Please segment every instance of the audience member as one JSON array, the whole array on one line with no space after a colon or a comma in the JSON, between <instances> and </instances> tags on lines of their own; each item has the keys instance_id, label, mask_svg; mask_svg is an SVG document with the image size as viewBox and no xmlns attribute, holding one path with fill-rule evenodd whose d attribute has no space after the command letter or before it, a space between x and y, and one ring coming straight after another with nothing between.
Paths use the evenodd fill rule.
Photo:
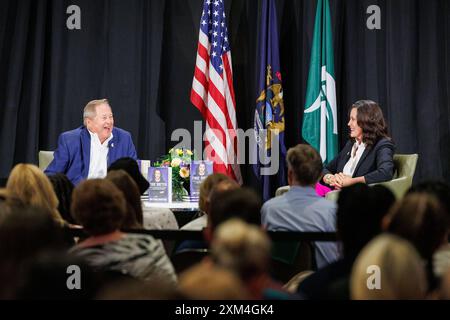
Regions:
<instances>
[{"instance_id":1,"label":"audience member","mask_svg":"<svg viewBox=\"0 0 450 320\"><path fill-rule=\"evenodd\" d=\"M211 246L211 259L217 266L222 267L231 271L239 277L246 287L251 297L255 299L287 299L294 297L283 289L282 285L272 280L268 272L271 252L271 241L261 228L255 225L251 225L238 218L232 218L227 221L219 225L214 234Z\"/></svg>"},{"instance_id":2,"label":"audience member","mask_svg":"<svg viewBox=\"0 0 450 320\"><path fill-rule=\"evenodd\" d=\"M217 173L208 176L201 184L199 190L199 209L202 214L201 216L188 223L181 228L181 230L201 230L205 228L207 224L207 217L209 209L210 201L210 195L213 188L220 184L225 183L219 188L225 191L227 186L231 188L234 187L238 188L239 186L235 181L231 179L227 176L223 174Z\"/></svg>"},{"instance_id":3,"label":"audience member","mask_svg":"<svg viewBox=\"0 0 450 320\"><path fill-rule=\"evenodd\" d=\"M73 183L63 174L59 173L52 175L48 176L49 179L52 185L56 195L58 199L58 210L64 220L73 225L75 221L70 212L71 200L72 194L74 187Z\"/></svg>"},{"instance_id":4,"label":"audience member","mask_svg":"<svg viewBox=\"0 0 450 320\"><path fill-rule=\"evenodd\" d=\"M26 207L26 205L18 198L11 196L7 189L5 188L1 188L0 191L0 225L7 216L14 212L14 209L22 209Z\"/></svg>"},{"instance_id":5,"label":"audience member","mask_svg":"<svg viewBox=\"0 0 450 320\"><path fill-rule=\"evenodd\" d=\"M123 170L128 173L130 177L134 180L139 189L139 192L142 196L146 192L149 187L149 183L145 177L142 174L139 169L139 167L135 159L129 157L125 157L117 160L111 164L108 168L108 172L119 170Z\"/></svg>"},{"instance_id":6,"label":"audience member","mask_svg":"<svg viewBox=\"0 0 450 320\"><path fill-rule=\"evenodd\" d=\"M206 240L210 242L217 227L223 223L233 218L237 218L249 224L260 226L260 215L262 203L260 197L255 191L249 188L239 188L235 187L226 189L222 188L222 183L213 188L211 193L210 206L207 228L205 230L205 234Z\"/></svg>"},{"instance_id":7,"label":"audience member","mask_svg":"<svg viewBox=\"0 0 450 320\"><path fill-rule=\"evenodd\" d=\"M28 207L20 205L8 205L8 214L5 215L0 225L0 299L12 299L16 298L17 290L23 283L28 267L40 253L47 251L60 250L65 250L65 241L63 231L59 224L54 220L48 210L41 207Z\"/></svg>"},{"instance_id":8,"label":"audience member","mask_svg":"<svg viewBox=\"0 0 450 320\"><path fill-rule=\"evenodd\" d=\"M433 269L433 255L440 247L448 243L448 218L446 213L442 206L435 196L425 193L420 192L418 193L411 193L406 196L391 209L384 222L388 232L395 234L404 238L413 244L427 264L427 274L429 287L429 291L435 290L438 285L438 279L434 276Z\"/></svg>"},{"instance_id":9,"label":"audience member","mask_svg":"<svg viewBox=\"0 0 450 320\"><path fill-rule=\"evenodd\" d=\"M337 229L338 237L341 242L343 256L337 261L319 270L302 281L299 285L298 291L308 299L349 299L349 279L353 263L362 248L373 238L381 232L382 219L387 213L389 209L395 202L395 198L391 191L382 186L378 186L370 187L364 184L356 184L349 187L343 188L338 199L337 222Z\"/></svg>"},{"instance_id":10,"label":"audience member","mask_svg":"<svg viewBox=\"0 0 450 320\"><path fill-rule=\"evenodd\" d=\"M95 299L100 300L171 300L176 299L178 300L182 298L177 292L175 287L164 281L160 281L156 279L153 279L149 281L144 281L129 277L129 278L113 281L104 285L99 291Z\"/></svg>"},{"instance_id":11,"label":"audience member","mask_svg":"<svg viewBox=\"0 0 450 320\"><path fill-rule=\"evenodd\" d=\"M439 299L444 300L450 300L450 268L448 268L443 274L439 292Z\"/></svg>"},{"instance_id":12,"label":"audience member","mask_svg":"<svg viewBox=\"0 0 450 320\"><path fill-rule=\"evenodd\" d=\"M159 279L173 283L177 282L173 267L167 255L161 242L148 235L130 234L121 232L120 228L126 215L126 202L122 192L110 181L97 179L83 181L74 191L72 202L72 212L76 220L83 226L89 237L72 249L73 253L83 258L92 267L96 270L108 270L120 272L136 278L146 280Z\"/></svg>"},{"instance_id":13,"label":"audience member","mask_svg":"<svg viewBox=\"0 0 450 320\"><path fill-rule=\"evenodd\" d=\"M180 277L178 290L184 299L199 300L242 300L250 298L246 288L238 277L233 272L210 263L201 263L193 267L182 273Z\"/></svg>"},{"instance_id":14,"label":"audience member","mask_svg":"<svg viewBox=\"0 0 450 320\"><path fill-rule=\"evenodd\" d=\"M420 256L412 245L407 241L399 237L387 234L383 234L373 239L361 252L356 260L352 270L350 283L351 291L351 298L357 300L391 300L424 299L426 296L426 279L425 270Z\"/></svg>"},{"instance_id":15,"label":"audience member","mask_svg":"<svg viewBox=\"0 0 450 320\"><path fill-rule=\"evenodd\" d=\"M22 285L19 287L17 295L18 299L47 300L89 300L94 298L97 291L103 284L100 276L92 271L90 267L84 263L81 259L68 255L66 251L62 252L59 251L55 252L44 252L38 255L33 260L24 276Z\"/></svg>"},{"instance_id":16,"label":"audience member","mask_svg":"<svg viewBox=\"0 0 450 320\"><path fill-rule=\"evenodd\" d=\"M30 164L17 164L12 170L8 179L7 186L8 191L13 197L17 197L27 205L43 208L45 212L49 212L55 221L62 225L65 223L58 210L58 199L48 178L37 166Z\"/></svg>"},{"instance_id":17,"label":"audience member","mask_svg":"<svg viewBox=\"0 0 450 320\"><path fill-rule=\"evenodd\" d=\"M203 228L205 239L200 241L196 240L184 240L177 248L177 252L187 249L206 249L212 237L214 226L227 219L226 216L231 211L230 217L236 214L236 208L238 208L240 213L237 213L245 219L248 209L253 210L258 209L258 217L261 204L256 204L255 208L251 209L250 208L252 205L251 201L254 200L256 195L249 190L241 189L237 182L228 178L223 180L222 181L220 176L216 179L220 181L210 190L209 198L205 203L207 215L205 215L206 221L205 228ZM250 203L240 196L236 197L237 192L231 192L236 190L244 192L242 194L249 196ZM212 218L212 216L217 217L221 218ZM222 221L215 221L219 219ZM210 180L209 183L213 183ZM256 201L260 201L257 198ZM226 195L222 197L225 193Z\"/></svg>"},{"instance_id":18,"label":"audience member","mask_svg":"<svg viewBox=\"0 0 450 320\"><path fill-rule=\"evenodd\" d=\"M143 221L143 214L141 201L138 187L131 177L123 170L114 170L107 173L106 179L111 181L123 194L125 198L127 206L126 215L121 227L121 229L142 229Z\"/></svg>"},{"instance_id":19,"label":"audience member","mask_svg":"<svg viewBox=\"0 0 450 320\"><path fill-rule=\"evenodd\" d=\"M288 150L287 157L289 191L281 196L273 198L265 203L261 212L261 220L263 225L270 231L326 232L334 232L336 223L336 207L334 203L317 195L315 191L315 186L321 176L322 168L322 159L316 150L310 146L305 144L300 144ZM323 267L337 260L339 256L338 249L336 243L330 242L314 242L315 250L315 257L319 268Z\"/></svg>"},{"instance_id":20,"label":"audience member","mask_svg":"<svg viewBox=\"0 0 450 320\"><path fill-rule=\"evenodd\" d=\"M421 192L433 195L439 200L444 209L449 221L450 219L450 185L446 183L439 181L426 181L412 187L408 192L409 193ZM450 245L447 241L447 243L439 248L438 249L433 256L433 264L434 272L435 276L439 278L443 276L446 271L450 268ZM447 233L448 235L450 232L450 224L449 224ZM447 239L449 238L447 235Z\"/></svg>"}]
</instances>

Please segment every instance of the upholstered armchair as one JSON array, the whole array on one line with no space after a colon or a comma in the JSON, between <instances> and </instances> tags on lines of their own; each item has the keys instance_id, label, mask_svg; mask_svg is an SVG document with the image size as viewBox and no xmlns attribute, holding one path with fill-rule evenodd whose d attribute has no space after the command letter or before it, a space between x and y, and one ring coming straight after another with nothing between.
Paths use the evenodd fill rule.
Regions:
<instances>
[{"instance_id":1,"label":"upholstered armchair","mask_svg":"<svg viewBox=\"0 0 450 320\"><path fill-rule=\"evenodd\" d=\"M418 154L395 154L393 158L395 170L393 179L389 181L372 184L370 185L377 185L377 184L385 186L393 192L397 199L402 198L406 191L411 187L413 178L415 171L418 159ZM333 201L337 201L339 195L339 191L335 190L327 193L326 198ZM288 191L290 186L284 186L277 189L276 196L278 196Z\"/></svg>"},{"instance_id":2,"label":"upholstered armchair","mask_svg":"<svg viewBox=\"0 0 450 320\"><path fill-rule=\"evenodd\" d=\"M53 151L42 151L42 150L38 152L39 168L43 171L45 170L53 159Z\"/></svg>"}]
</instances>

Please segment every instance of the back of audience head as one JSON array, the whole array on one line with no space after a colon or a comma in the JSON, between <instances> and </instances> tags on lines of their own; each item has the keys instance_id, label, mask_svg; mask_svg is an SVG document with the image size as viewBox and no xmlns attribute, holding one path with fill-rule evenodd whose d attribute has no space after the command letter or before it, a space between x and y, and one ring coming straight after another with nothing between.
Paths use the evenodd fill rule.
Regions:
<instances>
[{"instance_id":1,"label":"back of audience head","mask_svg":"<svg viewBox=\"0 0 450 320\"><path fill-rule=\"evenodd\" d=\"M60 213L64 220L72 224L76 223L70 212L71 198L74 187L73 183L69 180L67 176L61 173L57 173L48 177L52 185L59 202L58 209L59 213Z\"/></svg>"},{"instance_id":2,"label":"back of audience head","mask_svg":"<svg viewBox=\"0 0 450 320\"><path fill-rule=\"evenodd\" d=\"M15 207L11 208L11 214L8 214L0 225L0 251L1 255L16 259L20 259L30 257L36 252L42 249L56 249L63 248L64 240L63 231L46 210L39 207L23 206L25 207Z\"/></svg>"},{"instance_id":3,"label":"back of audience head","mask_svg":"<svg viewBox=\"0 0 450 320\"><path fill-rule=\"evenodd\" d=\"M442 278L441 284L439 292L439 298L443 300L450 300L450 268L449 268Z\"/></svg>"},{"instance_id":4,"label":"back of audience head","mask_svg":"<svg viewBox=\"0 0 450 320\"><path fill-rule=\"evenodd\" d=\"M256 192L248 188L234 188L230 190L219 192L220 185L216 187L211 195L210 211L207 230L208 228L212 233L222 223L232 218L239 218L248 223L260 226L260 219L261 221L260 212L262 204L261 199Z\"/></svg>"},{"instance_id":5,"label":"back of audience head","mask_svg":"<svg viewBox=\"0 0 450 320\"><path fill-rule=\"evenodd\" d=\"M74 217L79 224L83 226L85 230L89 235L94 236L109 234L120 229L126 214L126 202L123 194L111 181L104 179L90 179L82 182L76 187L73 193L72 200L71 210Z\"/></svg>"},{"instance_id":6,"label":"back of audience head","mask_svg":"<svg viewBox=\"0 0 450 320\"><path fill-rule=\"evenodd\" d=\"M37 166L29 164L17 164L12 170L8 179L7 186L8 192L12 195L22 200L25 204L37 207L41 207L51 214L54 219L61 225L64 221L58 211L58 199L48 178Z\"/></svg>"},{"instance_id":7,"label":"back of audience head","mask_svg":"<svg viewBox=\"0 0 450 320\"><path fill-rule=\"evenodd\" d=\"M142 196L145 192L149 187L149 183L145 177L142 174L139 169L137 162L132 158L128 157L124 157L117 160L108 167L108 172L116 170L125 170L134 181L138 187L139 191Z\"/></svg>"},{"instance_id":8,"label":"back of audience head","mask_svg":"<svg viewBox=\"0 0 450 320\"><path fill-rule=\"evenodd\" d=\"M425 181L427 182L420 183L414 186L408 190L407 194L415 193L419 192L434 195L440 202L443 208L446 212L450 223L450 185L445 183L441 181Z\"/></svg>"},{"instance_id":9,"label":"back of audience head","mask_svg":"<svg viewBox=\"0 0 450 320\"><path fill-rule=\"evenodd\" d=\"M18 198L13 196L9 193L7 189L3 188L4 189L0 189L0 225L8 215L9 215L16 210L22 209L26 207L26 206L23 202L23 201Z\"/></svg>"},{"instance_id":10,"label":"back of audience head","mask_svg":"<svg viewBox=\"0 0 450 320\"><path fill-rule=\"evenodd\" d=\"M447 242L447 217L437 198L432 195L424 193L410 193L392 207L384 222L388 232L398 235L409 241L415 246L422 257L431 263L432 255L439 247Z\"/></svg>"},{"instance_id":11,"label":"back of audience head","mask_svg":"<svg viewBox=\"0 0 450 320\"><path fill-rule=\"evenodd\" d=\"M98 288L102 284L99 278L100 273L95 273L82 259L69 255L65 252L51 251L40 253L31 263L23 278L24 280L18 290L17 299L48 300L82 300L93 299ZM80 276L76 277L77 271ZM69 270L74 273L68 273ZM67 285L71 284L72 288Z\"/></svg>"},{"instance_id":12,"label":"back of audience head","mask_svg":"<svg viewBox=\"0 0 450 320\"><path fill-rule=\"evenodd\" d=\"M212 259L216 265L220 266L232 271L240 277L244 283L262 274L266 274L269 265L271 248L271 244L270 240L263 230L257 226L248 224L239 219L232 219L218 226L211 245L211 255Z\"/></svg>"},{"instance_id":13,"label":"back of audience head","mask_svg":"<svg viewBox=\"0 0 450 320\"><path fill-rule=\"evenodd\" d=\"M183 299L202 300L240 300L249 298L245 287L242 282L235 273L222 267L204 263L200 263L182 273L179 279L179 284L178 289Z\"/></svg>"},{"instance_id":14,"label":"back of audience head","mask_svg":"<svg viewBox=\"0 0 450 320\"><path fill-rule=\"evenodd\" d=\"M425 269L420 256L412 245L407 241L394 235L382 234L375 238L361 251L354 264L350 281L351 295L352 299L358 300L385 299L424 299L426 294L426 277ZM375 288L369 289L369 282ZM369 270L373 275L368 274Z\"/></svg>"},{"instance_id":15,"label":"back of audience head","mask_svg":"<svg viewBox=\"0 0 450 320\"><path fill-rule=\"evenodd\" d=\"M179 299L176 291L173 286L166 284L168 283L157 278L144 281L130 277L126 279L116 280L105 284L100 289L95 298L98 300L162 300Z\"/></svg>"},{"instance_id":16,"label":"back of audience head","mask_svg":"<svg viewBox=\"0 0 450 320\"><path fill-rule=\"evenodd\" d=\"M0 224L0 283L2 283L0 291L0 297L7 298L11 298L17 286L22 279L27 266L39 253L52 250L64 250L65 242L63 231L59 223L54 220L48 211L39 207L11 206L8 213Z\"/></svg>"},{"instance_id":17,"label":"back of audience head","mask_svg":"<svg viewBox=\"0 0 450 320\"><path fill-rule=\"evenodd\" d=\"M223 181L231 180L232 181L229 177L223 174L218 173L214 173L214 174L208 176L201 184L199 190L199 209L203 212L207 213L208 209L208 205L211 191L216 185Z\"/></svg>"},{"instance_id":18,"label":"back of audience head","mask_svg":"<svg viewBox=\"0 0 450 320\"><path fill-rule=\"evenodd\" d=\"M132 178L123 170L114 170L107 173L106 179L111 181L123 194L125 198L127 205L127 213L122 225L122 229L137 229L142 228L143 222L143 213L141 204L140 195L138 187Z\"/></svg>"},{"instance_id":19,"label":"back of audience head","mask_svg":"<svg viewBox=\"0 0 450 320\"><path fill-rule=\"evenodd\" d=\"M299 144L288 150L286 159L288 167L288 179L289 185L314 186L320 178L323 168L322 160L319 153L312 147L306 144Z\"/></svg>"},{"instance_id":20,"label":"back of audience head","mask_svg":"<svg viewBox=\"0 0 450 320\"><path fill-rule=\"evenodd\" d=\"M389 209L395 202L395 197L390 190L382 186L378 186L370 187L365 184L360 183L342 189L338 198L337 221L337 231L343 245L344 257L350 260L355 259L361 249L374 237L382 231L382 221Z\"/></svg>"}]
</instances>

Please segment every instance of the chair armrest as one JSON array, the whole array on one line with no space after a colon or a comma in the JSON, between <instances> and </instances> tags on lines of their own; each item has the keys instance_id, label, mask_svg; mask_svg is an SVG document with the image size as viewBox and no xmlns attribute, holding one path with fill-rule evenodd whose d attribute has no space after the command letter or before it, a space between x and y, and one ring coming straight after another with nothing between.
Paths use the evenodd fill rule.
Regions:
<instances>
[{"instance_id":1,"label":"chair armrest","mask_svg":"<svg viewBox=\"0 0 450 320\"><path fill-rule=\"evenodd\" d=\"M398 178L389 181L377 183L370 184L369 186L381 185L386 187L392 191L397 199L401 199L411 186L412 184L412 178L405 176ZM339 195L340 190L335 190L328 192L325 196L326 199L337 202Z\"/></svg>"},{"instance_id":2,"label":"chair armrest","mask_svg":"<svg viewBox=\"0 0 450 320\"><path fill-rule=\"evenodd\" d=\"M288 191L289 191L290 187L289 184L288 186L284 186L280 187L276 190L275 196L280 196Z\"/></svg>"},{"instance_id":3,"label":"chair armrest","mask_svg":"<svg viewBox=\"0 0 450 320\"><path fill-rule=\"evenodd\" d=\"M339 197L340 190L335 190L328 192L325 196L325 198L332 201L337 202L337 201Z\"/></svg>"},{"instance_id":4,"label":"chair armrest","mask_svg":"<svg viewBox=\"0 0 450 320\"><path fill-rule=\"evenodd\" d=\"M389 181L371 184L370 186L379 185L385 186L386 187L392 191L397 199L398 199L402 198L409 188L411 187L412 183L412 179L411 177L403 176L404 177L397 178Z\"/></svg>"}]
</instances>

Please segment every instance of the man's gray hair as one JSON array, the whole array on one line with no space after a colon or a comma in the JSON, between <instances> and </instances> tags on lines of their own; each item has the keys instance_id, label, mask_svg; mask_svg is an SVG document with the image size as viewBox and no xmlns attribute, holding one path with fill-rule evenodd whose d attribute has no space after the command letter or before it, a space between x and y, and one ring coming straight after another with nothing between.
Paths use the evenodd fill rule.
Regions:
<instances>
[{"instance_id":1,"label":"man's gray hair","mask_svg":"<svg viewBox=\"0 0 450 320\"><path fill-rule=\"evenodd\" d=\"M95 117L96 115L96 107L99 105L104 104L108 104L109 106L109 101L106 99L101 99L97 100L93 100L89 102L88 103L85 107L83 113L83 122L86 127L86 118L90 118L91 119Z\"/></svg>"}]
</instances>

